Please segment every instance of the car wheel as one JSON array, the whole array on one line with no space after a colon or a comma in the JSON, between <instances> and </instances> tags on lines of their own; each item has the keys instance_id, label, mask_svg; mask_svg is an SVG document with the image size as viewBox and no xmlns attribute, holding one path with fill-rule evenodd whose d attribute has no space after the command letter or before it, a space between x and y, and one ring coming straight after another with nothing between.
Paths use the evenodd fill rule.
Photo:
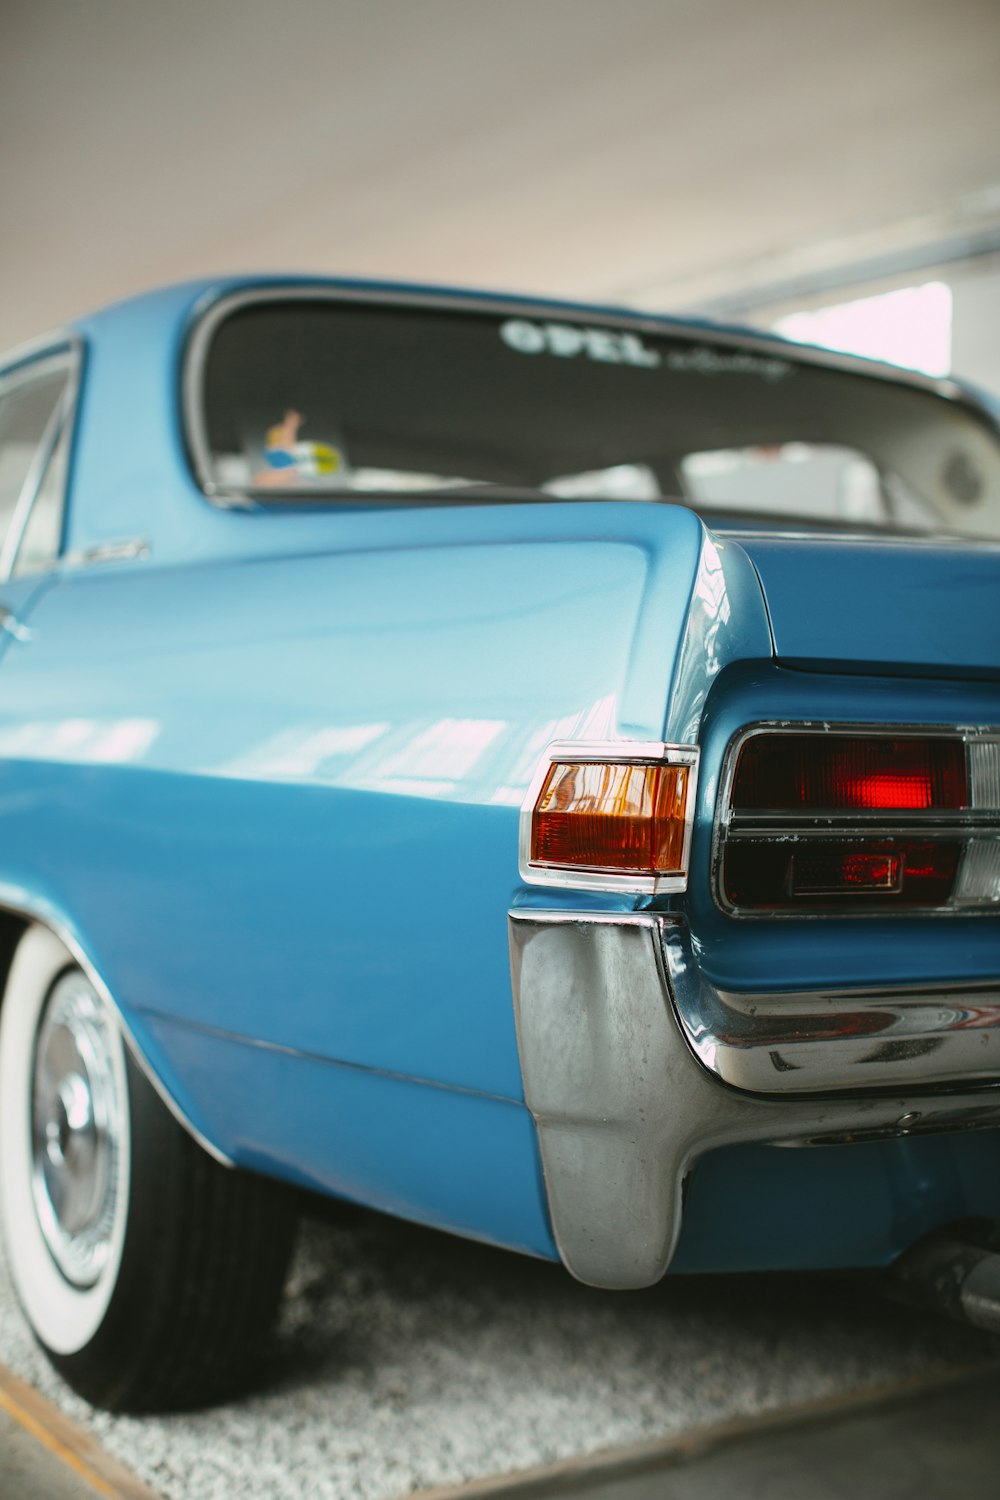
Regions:
<instances>
[{"instance_id":1,"label":"car wheel","mask_svg":"<svg viewBox=\"0 0 1000 1500\"><path fill-rule=\"evenodd\" d=\"M290 1194L280 1186L218 1164L172 1117L126 1047L113 1010L51 931L35 925L22 937L13 959L0 1013L0 1209L13 1284L36 1338L60 1373L88 1401L117 1411L179 1410L219 1399L246 1384L264 1352L293 1244L295 1217Z\"/></svg>"}]
</instances>

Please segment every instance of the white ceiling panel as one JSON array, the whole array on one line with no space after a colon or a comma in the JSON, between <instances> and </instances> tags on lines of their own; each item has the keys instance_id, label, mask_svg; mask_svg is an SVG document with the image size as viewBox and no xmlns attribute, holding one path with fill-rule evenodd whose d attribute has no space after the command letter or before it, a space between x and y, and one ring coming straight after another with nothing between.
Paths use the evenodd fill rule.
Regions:
<instances>
[{"instance_id":1,"label":"white ceiling panel","mask_svg":"<svg viewBox=\"0 0 1000 1500\"><path fill-rule=\"evenodd\" d=\"M876 245L907 243L964 225L1000 227L1000 4L993 0L554 0L170 0L0 0L0 347L91 306L164 280L230 269L281 267L670 303L701 300Z\"/></svg>"}]
</instances>

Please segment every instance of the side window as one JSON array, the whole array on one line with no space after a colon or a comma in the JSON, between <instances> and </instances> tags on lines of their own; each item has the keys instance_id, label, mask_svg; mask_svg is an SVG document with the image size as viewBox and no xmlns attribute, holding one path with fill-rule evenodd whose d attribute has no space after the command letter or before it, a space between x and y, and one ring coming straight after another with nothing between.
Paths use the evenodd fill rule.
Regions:
<instances>
[{"instance_id":1,"label":"side window","mask_svg":"<svg viewBox=\"0 0 1000 1500\"><path fill-rule=\"evenodd\" d=\"M40 572L51 567L59 555L62 536L64 501L72 423L65 422L44 471L21 537L12 572L14 577Z\"/></svg>"},{"instance_id":2,"label":"side window","mask_svg":"<svg viewBox=\"0 0 1000 1500\"><path fill-rule=\"evenodd\" d=\"M6 571L28 521L27 540L30 533L35 567L49 565L58 551L67 438L64 421L65 397L72 368L65 357L44 360L0 381L0 572ZM41 502L42 514L36 521L34 501Z\"/></svg>"}]
</instances>

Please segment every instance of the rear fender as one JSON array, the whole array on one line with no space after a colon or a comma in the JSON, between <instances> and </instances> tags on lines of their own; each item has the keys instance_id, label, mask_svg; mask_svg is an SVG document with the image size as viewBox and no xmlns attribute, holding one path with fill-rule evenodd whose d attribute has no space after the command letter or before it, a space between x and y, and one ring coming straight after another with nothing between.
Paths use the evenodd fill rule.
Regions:
<instances>
[{"instance_id":1,"label":"rear fender","mask_svg":"<svg viewBox=\"0 0 1000 1500\"><path fill-rule=\"evenodd\" d=\"M213 1087L198 1064L199 1035L233 1042L216 1050L237 1098L250 1049L265 1049L522 1105L523 1091L512 1011L505 917L510 907L553 898L521 886L517 862L519 805L547 743L560 738L694 741L710 684L731 660L770 658L770 636L757 578L739 545L719 542L683 507L605 503L332 513L326 517L231 515L232 559L193 567L140 562L68 574L35 605L33 640L0 668L0 759L5 793L0 884L40 892L115 1001L127 1030L181 1114L225 1156L240 1157L240 1125L220 1117L205 1131ZM286 553L301 519L314 545L323 520L328 548L293 557L239 557L245 537ZM630 908L627 895L600 904Z\"/></svg>"},{"instance_id":2,"label":"rear fender","mask_svg":"<svg viewBox=\"0 0 1000 1500\"><path fill-rule=\"evenodd\" d=\"M187 1097L181 1081L174 1075L141 1014L128 1017L105 981L96 962L74 923L47 899L22 888L0 884L0 1008L3 1003L12 962L19 943L31 927L40 926L52 934L65 949L67 966L75 964L82 970L115 1015L132 1054L165 1105L186 1131L216 1160L224 1165L232 1165L230 1158L214 1144L196 1118L198 1111L194 1101Z\"/></svg>"}]
</instances>

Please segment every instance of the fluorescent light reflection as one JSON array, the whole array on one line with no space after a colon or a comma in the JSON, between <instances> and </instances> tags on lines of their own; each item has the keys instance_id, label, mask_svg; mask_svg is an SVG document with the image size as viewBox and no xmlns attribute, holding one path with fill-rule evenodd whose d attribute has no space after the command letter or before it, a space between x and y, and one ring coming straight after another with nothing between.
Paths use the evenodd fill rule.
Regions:
<instances>
[{"instance_id":1,"label":"fluorescent light reflection","mask_svg":"<svg viewBox=\"0 0 1000 1500\"><path fill-rule=\"evenodd\" d=\"M56 721L33 721L0 729L0 757L6 760L29 760L95 764L128 764L142 760L160 732L159 722L151 719L130 719L114 721L68 719Z\"/></svg>"},{"instance_id":2,"label":"fluorescent light reflection","mask_svg":"<svg viewBox=\"0 0 1000 1500\"><path fill-rule=\"evenodd\" d=\"M204 768L204 773L249 780L305 782L399 795L520 806L543 749L555 739L610 739L616 737L616 697L611 693L577 714L516 728L504 719L446 717L432 721L291 726L223 764Z\"/></svg>"}]
</instances>

